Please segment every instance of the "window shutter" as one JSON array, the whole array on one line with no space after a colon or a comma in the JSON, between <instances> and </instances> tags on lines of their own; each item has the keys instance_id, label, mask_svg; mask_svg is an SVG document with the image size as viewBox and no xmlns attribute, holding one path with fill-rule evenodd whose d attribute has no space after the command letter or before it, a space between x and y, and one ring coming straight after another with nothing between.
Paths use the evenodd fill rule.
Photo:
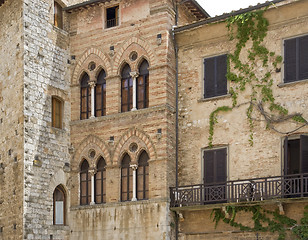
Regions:
<instances>
[{"instance_id":1,"label":"window shutter","mask_svg":"<svg viewBox=\"0 0 308 240\"><path fill-rule=\"evenodd\" d=\"M227 94L227 81L226 77L227 71L227 55L221 55L216 58L216 75L217 89L216 96L219 96Z\"/></svg>"},{"instance_id":2,"label":"window shutter","mask_svg":"<svg viewBox=\"0 0 308 240\"><path fill-rule=\"evenodd\" d=\"M299 49L299 70L299 79L296 80L301 80L308 79L308 35L298 39Z\"/></svg>"},{"instance_id":3,"label":"window shutter","mask_svg":"<svg viewBox=\"0 0 308 240\"><path fill-rule=\"evenodd\" d=\"M292 82L297 80L296 73L296 39L292 39L288 40L285 40L284 55L284 82Z\"/></svg>"},{"instance_id":4,"label":"window shutter","mask_svg":"<svg viewBox=\"0 0 308 240\"><path fill-rule=\"evenodd\" d=\"M204 98L207 98L215 96L215 58L207 58L209 59L204 59Z\"/></svg>"},{"instance_id":5,"label":"window shutter","mask_svg":"<svg viewBox=\"0 0 308 240\"><path fill-rule=\"evenodd\" d=\"M214 176L214 150L209 150L211 151L204 151L204 184L214 183L213 182L215 181Z\"/></svg>"},{"instance_id":6,"label":"window shutter","mask_svg":"<svg viewBox=\"0 0 308 240\"><path fill-rule=\"evenodd\" d=\"M288 138L287 136L284 140L283 146L284 152L284 175L288 175L289 171L288 170L289 166L288 165Z\"/></svg>"},{"instance_id":7,"label":"window shutter","mask_svg":"<svg viewBox=\"0 0 308 240\"><path fill-rule=\"evenodd\" d=\"M300 138L300 155L301 169L301 173L308 173L308 136L304 135L301 135Z\"/></svg>"},{"instance_id":8,"label":"window shutter","mask_svg":"<svg viewBox=\"0 0 308 240\"><path fill-rule=\"evenodd\" d=\"M216 151L216 181L214 182L225 182L226 180L226 154L227 156L226 148L224 148Z\"/></svg>"}]
</instances>

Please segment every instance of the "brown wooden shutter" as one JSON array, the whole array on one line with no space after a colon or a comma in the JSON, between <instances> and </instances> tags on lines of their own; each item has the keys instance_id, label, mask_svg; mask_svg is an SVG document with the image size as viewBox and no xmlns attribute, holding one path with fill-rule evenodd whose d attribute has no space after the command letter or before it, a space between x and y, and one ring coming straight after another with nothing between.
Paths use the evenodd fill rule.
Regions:
<instances>
[{"instance_id":1,"label":"brown wooden shutter","mask_svg":"<svg viewBox=\"0 0 308 240\"><path fill-rule=\"evenodd\" d=\"M284 152L284 175L288 175L289 171L288 160L288 138L287 136L284 140L283 146Z\"/></svg>"},{"instance_id":2,"label":"brown wooden shutter","mask_svg":"<svg viewBox=\"0 0 308 240\"><path fill-rule=\"evenodd\" d=\"M210 150L208 151L204 151L204 184L207 184L214 183L215 179L214 178L214 150Z\"/></svg>"},{"instance_id":3,"label":"brown wooden shutter","mask_svg":"<svg viewBox=\"0 0 308 240\"><path fill-rule=\"evenodd\" d=\"M227 81L226 77L227 71L227 55L221 55L216 58L216 87L217 85L216 92L216 96L219 96L227 94Z\"/></svg>"},{"instance_id":4,"label":"brown wooden shutter","mask_svg":"<svg viewBox=\"0 0 308 240\"><path fill-rule=\"evenodd\" d=\"M297 80L301 80L308 79L308 35L306 36L301 37L298 39L299 51L299 60L298 58L299 66L299 75L298 73L299 79Z\"/></svg>"},{"instance_id":5,"label":"brown wooden shutter","mask_svg":"<svg viewBox=\"0 0 308 240\"><path fill-rule=\"evenodd\" d=\"M300 138L300 155L301 169L301 173L308 173L308 136L304 135L301 135Z\"/></svg>"},{"instance_id":6,"label":"brown wooden shutter","mask_svg":"<svg viewBox=\"0 0 308 240\"><path fill-rule=\"evenodd\" d=\"M215 96L215 59L213 58L207 58L209 59L204 59L204 98L207 98Z\"/></svg>"},{"instance_id":7,"label":"brown wooden shutter","mask_svg":"<svg viewBox=\"0 0 308 240\"><path fill-rule=\"evenodd\" d=\"M227 151L226 153L226 148L222 148L224 149L220 149L216 150L216 170L216 182L225 182L226 180L226 161Z\"/></svg>"},{"instance_id":8,"label":"brown wooden shutter","mask_svg":"<svg viewBox=\"0 0 308 240\"><path fill-rule=\"evenodd\" d=\"M297 77L296 70L297 51L296 44L296 39L288 39L290 40L285 40L284 47L284 82L291 82L296 81Z\"/></svg>"}]
</instances>

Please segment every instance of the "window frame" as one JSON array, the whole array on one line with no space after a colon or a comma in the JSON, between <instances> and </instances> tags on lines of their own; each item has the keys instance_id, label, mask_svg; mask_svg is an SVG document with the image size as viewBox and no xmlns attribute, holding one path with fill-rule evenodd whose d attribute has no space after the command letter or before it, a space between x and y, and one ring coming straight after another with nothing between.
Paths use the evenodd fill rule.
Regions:
<instances>
[{"instance_id":1,"label":"window frame","mask_svg":"<svg viewBox=\"0 0 308 240\"><path fill-rule=\"evenodd\" d=\"M299 62L299 56L298 54L302 52L299 48L298 43L299 39L304 38L306 37L308 42L308 33L303 33L305 34L302 34L283 39L282 43L283 55L282 53L283 59L283 65L282 70L283 68L282 80L282 84L280 85L290 84L299 82L306 81L308 80L308 74L306 78L300 79L299 78L299 73L300 69ZM286 43L287 41L291 41L294 40L296 41L296 46L295 67L295 71L296 79L294 80L286 80L286 79L287 69L286 71L287 66L286 61L287 63L286 52ZM308 52L307 54L307 59L308 57Z\"/></svg>"},{"instance_id":2,"label":"window frame","mask_svg":"<svg viewBox=\"0 0 308 240\"><path fill-rule=\"evenodd\" d=\"M118 4L116 5L110 6L105 8L105 19L104 17L105 23L105 29L110 29L116 27L120 25L120 5ZM115 16L116 14L115 18L111 19L108 19L108 10L111 9L112 9L115 8ZM109 27L108 22L109 21L111 20L115 20L115 24L111 24Z\"/></svg>"},{"instance_id":3,"label":"window frame","mask_svg":"<svg viewBox=\"0 0 308 240\"><path fill-rule=\"evenodd\" d=\"M52 121L51 126L54 128L62 129L63 127L63 122L64 106L64 102L60 97L56 96L52 96L52 110L51 108ZM57 105L59 106L59 110L57 111L56 112L57 106ZM57 116L58 114L58 118L57 120Z\"/></svg>"},{"instance_id":4,"label":"window frame","mask_svg":"<svg viewBox=\"0 0 308 240\"><path fill-rule=\"evenodd\" d=\"M216 92L215 95L211 96L206 96L206 87L205 80L206 76L205 72L206 70L205 61L211 59L216 59L219 57L226 56L226 61L225 70L227 74L227 68L228 54L227 52L223 52L223 53L216 54L214 55L210 55L202 58L202 85L202 94L201 99L206 100L214 99L224 97L228 95L229 93L229 85L227 77L225 77L226 84L225 82L226 91L222 94L217 94L217 87L216 85L215 92ZM216 80L215 81L216 83Z\"/></svg>"},{"instance_id":5,"label":"window frame","mask_svg":"<svg viewBox=\"0 0 308 240\"><path fill-rule=\"evenodd\" d=\"M132 110L133 106L133 78L130 76L126 76L125 77L124 71L127 66L129 69L129 75L130 75L131 71L130 65L126 63L123 67L121 71L121 112L128 112ZM127 91L127 97L125 105L123 102L124 96L124 95L124 90ZM128 107L127 108L125 111L124 107ZM125 82L127 85L127 87L125 87ZM124 84L124 88L123 86Z\"/></svg>"},{"instance_id":6,"label":"window frame","mask_svg":"<svg viewBox=\"0 0 308 240\"><path fill-rule=\"evenodd\" d=\"M94 98L94 109L95 117L99 117L107 115L106 114L106 86L107 88L106 81L106 71L103 69L101 69L98 74L96 80L95 88L94 93L95 97ZM101 85L101 104L100 109L98 109L97 102L97 90L99 85ZM99 78L101 74L103 74L105 75L102 81L102 83L99 82ZM98 113L96 112L101 111L101 115L96 114Z\"/></svg>"},{"instance_id":7,"label":"window frame","mask_svg":"<svg viewBox=\"0 0 308 240\"><path fill-rule=\"evenodd\" d=\"M137 109L141 109L148 108L149 106L149 72L148 67L149 69L149 64L147 60L144 59L140 64L138 68L139 72L139 75L136 80L136 105ZM145 72L141 71L141 65L146 63L148 66ZM138 95L139 97L139 91L143 91L142 90L144 91L143 96L143 98L140 102ZM139 84L139 78L141 78L143 79L143 83L141 84ZM141 105L142 102L142 107Z\"/></svg>"},{"instance_id":8,"label":"window frame","mask_svg":"<svg viewBox=\"0 0 308 240\"><path fill-rule=\"evenodd\" d=\"M132 160L128 153L125 153L122 158L121 163L121 182L120 201L122 202L131 201L131 200L133 196L133 171L130 166ZM123 165L123 162L127 156L128 160L129 158L129 162L126 164L125 162ZM125 190L124 192L123 185L123 180L126 180ZM123 172L125 168L127 172L125 176L123 176ZM124 198L123 199L123 194L126 197Z\"/></svg>"},{"instance_id":9,"label":"window frame","mask_svg":"<svg viewBox=\"0 0 308 240\"><path fill-rule=\"evenodd\" d=\"M138 167L136 171L136 192L137 200L145 200L149 199L149 161L150 159L148 153L144 150L139 154L138 161ZM147 159L146 160L146 164L139 162L143 159L140 158L144 155L142 154L146 154ZM140 175L142 178L142 186L139 190L139 186L138 181ZM142 193L142 198L139 198L139 193ZM142 173L140 174L141 169L142 169Z\"/></svg>"},{"instance_id":10,"label":"window frame","mask_svg":"<svg viewBox=\"0 0 308 240\"><path fill-rule=\"evenodd\" d=\"M95 191L94 195L95 199L95 203L98 204L106 203L106 162L104 158L103 157L99 157L96 166L96 173L94 179L94 191ZM101 185L100 193L102 194L97 194L97 182L100 181L100 187ZM100 161L103 161L103 167L101 168L98 167ZM102 174L100 178L98 178L98 173ZM100 198L100 201L97 200L97 198Z\"/></svg>"},{"instance_id":11,"label":"window frame","mask_svg":"<svg viewBox=\"0 0 308 240\"><path fill-rule=\"evenodd\" d=\"M63 29L63 22L64 24L63 17L63 8L59 2L55 1L54 2L54 15L53 13L54 19L54 26L58 28ZM60 14L58 13L59 11L60 13Z\"/></svg>"},{"instance_id":12,"label":"window frame","mask_svg":"<svg viewBox=\"0 0 308 240\"><path fill-rule=\"evenodd\" d=\"M58 185L55 189L53 193L53 225L59 225L61 226L66 225L66 197L67 199L66 194L66 192L63 186L62 185ZM60 191L63 195L63 224L57 224L56 221L56 206L55 202L56 202L55 196L56 190Z\"/></svg>"},{"instance_id":13,"label":"window frame","mask_svg":"<svg viewBox=\"0 0 308 240\"><path fill-rule=\"evenodd\" d=\"M90 78L88 74L86 72L84 73L83 73L81 78L80 81L79 88L80 86L80 120L82 120L89 119L89 118L91 115L91 89L89 83ZM83 98L86 98L86 102L85 111L83 111ZM87 85L83 84L83 78L86 77L87 75ZM87 95L83 96L83 90L86 89L86 94ZM83 119L83 114L86 114L86 117L84 118Z\"/></svg>"},{"instance_id":14,"label":"window frame","mask_svg":"<svg viewBox=\"0 0 308 240\"><path fill-rule=\"evenodd\" d=\"M79 174L80 178L80 205L89 205L91 201L91 178L89 172L89 162L85 159L83 159L80 166L80 170ZM86 183L85 191L86 191L85 195L83 195L83 188L82 183ZM88 166L87 169L82 169L85 162L86 162ZM83 180L82 174L85 174L86 176L86 178L83 182L82 178ZM86 199L85 203L83 203L83 199L85 198Z\"/></svg>"}]
</instances>

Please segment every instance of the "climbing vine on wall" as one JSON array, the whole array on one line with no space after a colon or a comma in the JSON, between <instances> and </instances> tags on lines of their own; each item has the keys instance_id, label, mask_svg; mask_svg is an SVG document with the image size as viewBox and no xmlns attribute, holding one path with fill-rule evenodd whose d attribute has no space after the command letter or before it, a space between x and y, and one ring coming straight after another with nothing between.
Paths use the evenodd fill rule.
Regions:
<instances>
[{"instance_id":1,"label":"climbing vine on wall","mask_svg":"<svg viewBox=\"0 0 308 240\"><path fill-rule=\"evenodd\" d=\"M213 209L211 216L212 217L216 228L220 221L230 225L230 226L239 228L241 231L262 232L267 232L278 233L278 240L284 240L286 237L286 231L288 230L293 232L299 239L304 240L308 239L308 206L306 206L303 218L300 221L299 225L296 220L290 218L285 215L280 214L278 209L272 211L264 209L259 205L255 205L253 206L226 206L224 210L220 208ZM241 223L237 221L236 217L239 212L251 213L252 217L253 226L248 226Z\"/></svg>"},{"instance_id":2,"label":"climbing vine on wall","mask_svg":"<svg viewBox=\"0 0 308 240\"><path fill-rule=\"evenodd\" d=\"M272 75L281 71L281 67L282 57L268 50L263 44L264 39L267 34L269 22L264 16L265 9L245 13L228 18L226 21L229 32L230 40L236 40L236 44L235 51L228 55L227 75L226 76L231 83L230 92L232 99L232 106L221 106L215 109L210 115L209 142L209 146L212 147L214 132L214 127L217 122L217 115L222 112L230 111L243 105L247 105L246 115L250 129L249 143L253 146L253 137L254 123L257 119L252 116L255 111L260 113L266 122L267 128L280 132L275 127L276 124L292 119L302 125L284 134L289 134L298 130L307 124L307 120L304 119L300 113L289 114L287 109L277 102L273 93L273 80ZM238 104L238 95L246 90L250 91L250 100L244 103ZM244 50L246 55L242 54Z\"/></svg>"}]
</instances>

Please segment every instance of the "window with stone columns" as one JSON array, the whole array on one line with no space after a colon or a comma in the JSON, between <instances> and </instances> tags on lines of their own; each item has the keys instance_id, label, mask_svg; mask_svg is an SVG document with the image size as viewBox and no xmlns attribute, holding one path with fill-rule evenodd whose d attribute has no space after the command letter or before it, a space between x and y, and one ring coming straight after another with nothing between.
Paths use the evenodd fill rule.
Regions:
<instances>
[{"instance_id":1,"label":"window with stone columns","mask_svg":"<svg viewBox=\"0 0 308 240\"><path fill-rule=\"evenodd\" d=\"M82 76L80 83L80 119L88 119L91 115L91 91L89 83L89 75L86 73L85 72Z\"/></svg>"},{"instance_id":2,"label":"window with stone columns","mask_svg":"<svg viewBox=\"0 0 308 240\"><path fill-rule=\"evenodd\" d=\"M149 105L149 73L148 69L149 65L147 61L145 60L143 60L139 68L139 75L137 79L137 83L136 87L138 88L136 90L137 94L136 93L137 100L137 109L147 108Z\"/></svg>"},{"instance_id":3,"label":"window with stone columns","mask_svg":"<svg viewBox=\"0 0 308 240\"><path fill-rule=\"evenodd\" d=\"M148 163L149 157L146 151L142 151L142 152L139 157L138 161L137 176L137 199L140 200L148 199L149 197L149 165Z\"/></svg>"},{"instance_id":4,"label":"window with stone columns","mask_svg":"<svg viewBox=\"0 0 308 240\"><path fill-rule=\"evenodd\" d=\"M82 162L80 169L80 204L82 205L86 205L90 204L91 200L91 178L89 172L89 165L86 159L85 158Z\"/></svg>"},{"instance_id":5,"label":"window with stone columns","mask_svg":"<svg viewBox=\"0 0 308 240\"><path fill-rule=\"evenodd\" d=\"M58 2L55 1L54 4L54 25L59 28L63 29L63 10L61 6Z\"/></svg>"},{"instance_id":6,"label":"window with stone columns","mask_svg":"<svg viewBox=\"0 0 308 240\"><path fill-rule=\"evenodd\" d=\"M125 112L130 111L133 107L133 80L131 76L131 69L129 65L127 63L123 68L121 74L121 112Z\"/></svg>"},{"instance_id":7,"label":"window with stone columns","mask_svg":"<svg viewBox=\"0 0 308 240\"><path fill-rule=\"evenodd\" d=\"M95 175L95 203L105 203L106 201L106 163L103 157L101 157L98 159L97 166L97 171Z\"/></svg>"},{"instance_id":8,"label":"window with stone columns","mask_svg":"<svg viewBox=\"0 0 308 240\"><path fill-rule=\"evenodd\" d=\"M65 214L66 208L65 210L66 200L66 195L63 186L60 185L55 188L53 195L53 224L56 225L65 225Z\"/></svg>"},{"instance_id":9,"label":"window with stone columns","mask_svg":"<svg viewBox=\"0 0 308 240\"><path fill-rule=\"evenodd\" d=\"M121 201L128 201L132 200L133 196L133 171L130 167L131 159L129 155L127 154L125 154L122 160L121 165Z\"/></svg>"},{"instance_id":10,"label":"window with stone columns","mask_svg":"<svg viewBox=\"0 0 308 240\"><path fill-rule=\"evenodd\" d=\"M105 81L106 74L104 70L102 69L98 75L97 78L97 80L95 88L95 115L96 117L105 116L106 114L106 79Z\"/></svg>"}]
</instances>

